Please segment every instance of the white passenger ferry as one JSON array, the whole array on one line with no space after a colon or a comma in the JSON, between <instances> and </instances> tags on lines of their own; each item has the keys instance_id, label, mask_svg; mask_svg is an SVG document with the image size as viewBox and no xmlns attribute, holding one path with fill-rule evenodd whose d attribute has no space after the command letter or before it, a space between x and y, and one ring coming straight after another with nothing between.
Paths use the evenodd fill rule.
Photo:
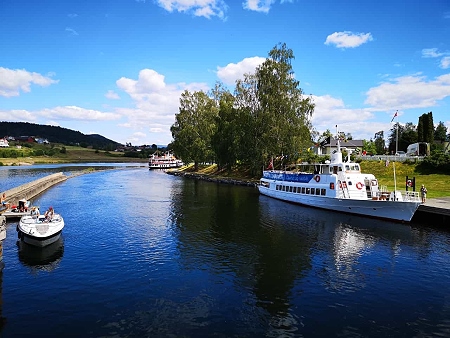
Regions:
<instances>
[{"instance_id":1,"label":"white passenger ferry","mask_svg":"<svg viewBox=\"0 0 450 338\"><path fill-rule=\"evenodd\" d=\"M156 155L154 154L150 156L149 161L149 169L165 169L181 167L183 164L183 162L175 157L172 153L168 152L167 152L162 155Z\"/></svg>"},{"instance_id":2,"label":"white passenger ferry","mask_svg":"<svg viewBox=\"0 0 450 338\"><path fill-rule=\"evenodd\" d=\"M418 192L397 190L389 192L384 188L380 187L376 178L373 174L362 173L359 163L350 162L350 153L347 161L343 162L340 146L338 141L337 151L331 155L331 160L324 164L303 164L294 171L265 170L258 186L260 193L277 199L313 207L366 216L392 220L410 222L420 203Z\"/></svg>"}]
</instances>

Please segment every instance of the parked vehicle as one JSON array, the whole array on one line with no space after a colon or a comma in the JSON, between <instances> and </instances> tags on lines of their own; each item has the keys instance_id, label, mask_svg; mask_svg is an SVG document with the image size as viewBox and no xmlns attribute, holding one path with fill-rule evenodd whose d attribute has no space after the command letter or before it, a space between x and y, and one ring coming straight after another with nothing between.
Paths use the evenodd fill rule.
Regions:
<instances>
[{"instance_id":1,"label":"parked vehicle","mask_svg":"<svg viewBox=\"0 0 450 338\"><path fill-rule=\"evenodd\" d=\"M408 145L406 152L407 156L429 156L430 150L430 148L429 143L425 142L419 142Z\"/></svg>"}]
</instances>

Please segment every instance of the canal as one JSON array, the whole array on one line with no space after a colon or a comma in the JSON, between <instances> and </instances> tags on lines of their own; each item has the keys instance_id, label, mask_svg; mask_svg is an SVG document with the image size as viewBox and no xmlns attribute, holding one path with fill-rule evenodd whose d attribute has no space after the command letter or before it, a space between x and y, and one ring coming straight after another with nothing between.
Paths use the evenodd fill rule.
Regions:
<instances>
[{"instance_id":1,"label":"canal","mask_svg":"<svg viewBox=\"0 0 450 338\"><path fill-rule=\"evenodd\" d=\"M17 241L16 221L8 221L3 256L4 267L0 277L0 324L2 337L34 336L121 337L390 337L450 336L450 263L450 232L432 224L399 224L302 207L260 196L255 188L216 184L167 175L162 171L150 171L145 167L98 171L72 178L51 188L31 202L44 210L51 205L66 219L61 240L46 248L38 250ZM0 175L4 190L54 172L71 170L57 165L48 167L35 166L24 169L0 168Z\"/></svg>"}]
</instances>

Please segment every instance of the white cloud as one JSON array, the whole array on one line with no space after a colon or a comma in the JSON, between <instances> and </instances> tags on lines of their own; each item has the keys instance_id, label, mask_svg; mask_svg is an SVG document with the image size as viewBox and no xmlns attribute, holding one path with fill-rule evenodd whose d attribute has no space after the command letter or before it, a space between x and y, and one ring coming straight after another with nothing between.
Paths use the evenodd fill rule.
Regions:
<instances>
[{"instance_id":1,"label":"white cloud","mask_svg":"<svg viewBox=\"0 0 450 338\"><path fill-rule=\"evenodd\" d=\"M321 134L328 129L334 134L336 131L336 123L338 123L339 131L352 134L353 139L364 139L368 140L373 137L376 132L389 129L389 123L380 123L372 121L375 116L369 109L354 109L347 107L342 99L333 97L329 95L317 96L312 95L312 99L315 104L315 108L312 120L315 129ZM336 120L336 116L339 116L339 121Z\"/></svg>"},{"instance_id":2,"label":"white cloud","mask_svg":"<svg viewBox=\"0 0 450 338\"><path fill-rule=\"evenodd\" d=\"M217 66L217 75L222 82L228 85L233 85L237 79L243 79L243 75L247 73L255 73L256 68L263 63L266 59L261 57L257 57L246 58L241 61L237 63L231 63L223 67Z\"/></svg>"},{"instance_id":3,"label":"white cloud","mask_svg":"<svg viewBox=\"0 0 450 338\"><path fill-rule=\"evenodd\" d=\"M0 96L9 97L15 96L19 96L20 91L25 92L30 92L30 88L31 84L39 85L40 86L45 87L55 83L59 83L59 80L54 80L47 76L44 76L38 73L33 72L29 72L23 69L14 69L16 70L0 67Z\"/></svg>"},{"instance_id":4,"label":"white cloud","mask_svg":"<svg viewBox=\"0 0 450 338\"><path fill-rule=\"evenodd\" d=\"M438 101L450 96L450 73L438 77L431 81L427 81L425 77L418 75L399 77L383 83L376 87L372 88L366 93L367 97L365 103L370 105L377 110L385 110L390 111L398 109L423 108L436 106Z\"/></svg>"},{"instance_id":5,"label":"white cloud","mask_svg":"<svg viewBox=\"0 0 450 338\"><path fill-rule=\"evenodd\" d=\"M159 133L164 140L171 140L170 128L175 120L175 115L179 110L179 102L181 95L184 90L195 91L208 91L209 87L204 83L181 83L169 84L165 82L165 77L152 69L144 69L139 72L138 80L123 77L116 81L117 86L131 97L135 106L130 108L118 108L114 111L124 117L127 121L120 126L137 130L143 130L144 128L152 133Z\"/></svg>"},{"instance_id":6,"label":"white cloud","mask_svg":"<svg viewBox=\"0 0 450 338\"><path fill-rule=\"evenodd\" d=\"M170 12L177 11L177 12L188 13L201 17L210 18L216 16L222 19L225 19L225 14L228 8L227 4L222 0L157 0L157 4L166 10Z\"/></svg>"},{"instance_id":7,"label":"white cloud","mask_svg":"<svg viewBox=\"0 0 450 338\"><path fill-rule=\"evenodd\" d=\"M73 28L67 27L66 26L65 31L70 33L70 35L77 36L79 35L77 31L76 32Z\"/></svg>"},{"instance_id":8,"label":"white cloud","mask_svg":"<svg viewBox=\"0 0 450 338\"><path fill-rule=\"evenodd\" d=\"M35 115L31 112L24 110L3 110L5 111L0 110L0 120L3 121L18 122L16 121L27 122L33 122L37 120L37 116Z\"/></svg>"},{"instance_id":9,"label":"white cloud","mask_svg":"<svg viewBox=\"0 0 450 338\"><path fill-rule=\"evenodd\" d=\"M334 45L338 48L354 48L359 46L369 41L373 40L371 33L355 33L348 31L342 32L336 32L326 37L325 45Z\"/></svg>"},{"instance_id":10,"label":"white cloud","mask_svg":"<svg viewBox=\"0 0 450 338\"><path fill-rule=\"evenodd\" d=\"M69 15L68 13L68 17L72 19L76 18L77 16L78 18L78 14L74 13L70 13Z\"/></svg>"},{"instance_id":11,"label":"white cloud","mask_svg":"<svg viewBox=\"0 0 450 338\"><path fill-rule=\"evenodd\" d=\"M108 91L105 95L105 97L112 100L116 100L120 99L120 97L116 92L112 90L108 90Z\"/></svg>"},{"instance_id":12,"label":"white cloud","mask_svg":"<svg viewBox=\"0 0 450 338\"><path fill-rule=\"evenodd\" d=\"M117 120L122 116L116 113L103 112L95 110L82 108L75 106L61 106L53 108L49 108L33 112L34 115L51 119L66 120L98 121L102 121Z\"/></svg>"},{"instance_id":13,"label":"white cloud","mask_svg":"<svg viewBox=\"0 0 450 338\"><path fill-rule=\"evenodd\" d=\"M434 58L439 57L443 55L443 53L439 53L437 48L431 48L427 49L422 49L422 57L427 58Z\"/></svg>"},{"instance_id":14,"label":"white cloud","mask_svg":"<svg viewBox=\"0 0 450 338\"><path fill-rule=\"evenodd\" d=\"M243 4L244 9L250 10L258 12L268 13L271 8L271 5L275 3L275 0L245 0Z\"/></svg>"},{"instance_id":15,"label":"white cloud","mask_svg":"<svg viewBox=\"0 0 450 338\"><path fill-rule=\"evenodd\" d=\"M445 56L447 57L442 58L440 64L440 68L445 69L446 69L450 67L450 56Z\"/></svg>"}]
</instances>

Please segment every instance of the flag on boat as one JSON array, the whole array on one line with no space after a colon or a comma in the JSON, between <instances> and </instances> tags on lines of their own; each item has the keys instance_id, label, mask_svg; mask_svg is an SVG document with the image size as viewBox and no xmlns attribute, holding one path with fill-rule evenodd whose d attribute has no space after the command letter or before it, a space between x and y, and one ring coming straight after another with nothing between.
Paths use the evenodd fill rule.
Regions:
<instances>
[{"instance_id":1,"label":"flag on boat","mask_svg":"<svg viewBox=\"0 0 450 338\"><path fill-rule=\"evenodd\" d=\"M273 157L272 157L268 167L267 169L269 170L273 170Z\"/></svg>"},{"instance_id":2,"label":"flag on boat","mask_svg":"<svg viewBox=\"0 0 450 338\"><path fill-rule=\"evenodd\" d=\"M394 120L394 118L398 116L398 111L396 111L391 121L391 124Z\"/></svg>"}]
</instances>

